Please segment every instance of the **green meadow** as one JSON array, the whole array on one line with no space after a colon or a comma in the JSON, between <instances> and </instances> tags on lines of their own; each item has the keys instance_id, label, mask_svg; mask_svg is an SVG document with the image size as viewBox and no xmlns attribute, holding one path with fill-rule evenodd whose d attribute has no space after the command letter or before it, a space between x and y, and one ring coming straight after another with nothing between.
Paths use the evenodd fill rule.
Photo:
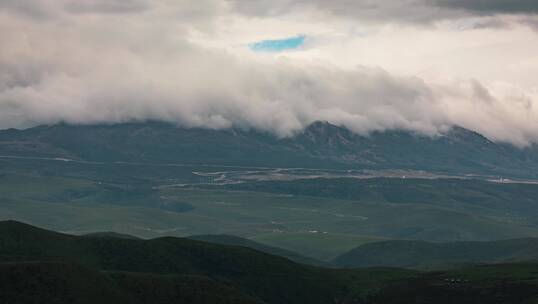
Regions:
<instances>
[{"instance_id":1,"label":"green meadow","mask_svg":"<svg viewBox=\"0 0 538 304\"><path fill-rule=\"evenodd\" d=\"M303 179L288 181L254 181L238 184L222 185L200 183L199 172L229 171L235 169L214 167L84 163L38 160L4 160L0 160L0 219L15 219L59 231L82 234L98 231L111 231L147 238L163 236L185 236L205 234L226 234L235 235L273 246L288 249L309 257L327 261L364 243L393 239L439 241L489 240L538 236L535 217L538 213L535 201L538 196L538 185L505 185L472 180L409 180L382 178L362 180L351 178L329 179Z\"/></svg>"}]
</instances>

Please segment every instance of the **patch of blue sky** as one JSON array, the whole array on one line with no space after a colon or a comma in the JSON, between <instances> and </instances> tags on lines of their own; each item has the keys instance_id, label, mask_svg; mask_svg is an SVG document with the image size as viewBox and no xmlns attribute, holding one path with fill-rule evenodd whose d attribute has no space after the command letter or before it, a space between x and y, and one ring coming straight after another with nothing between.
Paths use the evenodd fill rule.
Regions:
<instances>
[{"instance_id":1,"label":"patch of blue sky","mask_svg":"<svg viewBox=\"0 0 538 304\"><path fill-rule=\"evenodd\" d=\"M301 35L297 36L283 39L271 40L265 40L249 44L249 48L254 51L259 52L280 52L290 50L294 50L299 48L304 45L306 37L307 36Z\"/></svg>"}]
</instances>

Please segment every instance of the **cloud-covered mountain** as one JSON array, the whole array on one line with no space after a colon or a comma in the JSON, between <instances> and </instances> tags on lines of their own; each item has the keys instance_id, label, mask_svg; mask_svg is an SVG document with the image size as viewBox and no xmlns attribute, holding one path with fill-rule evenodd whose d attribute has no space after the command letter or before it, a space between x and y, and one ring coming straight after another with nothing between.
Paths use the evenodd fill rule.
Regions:
<instances>
[{"instance_id":1,"label":"cloud-covered mountain","mask_svg":"<svg viewBox=\"0 0 538 304\"><path fill-rule=\"evenodd\" d=\"M456 125L478 132L495 141L525 146L538 141L538 116L534 75L538 68L536 56L538 44L532 43L537 34L522 24L532 24L536 17L536 4L531 1L459 1L455 0L365 1L305 1L299 0L259 1L255 0L153 1L138 0L120 1L59 1L0 1L0 34L3 42L0 51L0 128L25 127L63 122L78 124L119 123L144 120L166 121L184 126L219 129L250 128L286 137L299 133L312 123L321 120L345 127L360 135L387 130L404 130L427 135L439 135ZM253 52L248 46L265 41L285 41L284 37L305 37L300 49L271 55ZM507 24L501 28L488 25Z\"/></svg>"},{"instance_id":2,"label":"cloud-covered mountain","mask_svg":"<svg viewBox=\"0 0 538 304\"><path fill-rule=\"evenodd\" d=\"M0 156L64 158L78 160L105 162L136 162L273 167L291 167L353 169L402 169L425 170L457 174L488 174L507 177L535 178L538 167L538 152L535 146L521 149L505 144L496 144L479 134L460 127L453 128L441 135L432 137L405 131L375 132L368 136L358 135L347 129L324 122L316 122L292 137L279 138L269 133L246 129L236 129L217 130L198 128L184 128L165 123L152 122L109 125L76 126L64 124L38 127L20 131L12 129L0 132Z\"/></svg>"}]
</instances>

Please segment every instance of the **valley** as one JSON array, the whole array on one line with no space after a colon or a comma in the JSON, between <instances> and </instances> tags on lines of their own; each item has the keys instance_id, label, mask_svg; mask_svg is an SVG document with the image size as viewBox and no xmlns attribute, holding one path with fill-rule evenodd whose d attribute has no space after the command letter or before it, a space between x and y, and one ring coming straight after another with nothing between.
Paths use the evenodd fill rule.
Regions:
<instances>
[{"instance_id":1,"label":"valley","mask_svg":"<svg viewBox=\"0 0 538 304\"><path fill-rule=\"evenodd\" d=\"M299 168L269 168L216 165L162 164L127 162L101 162L29 157L2 157L0 161L0 219L15 219L68 233L83 234L99 231L112 231L148 238L164 236L185 236L209 234L227 234L243 237L269 245L284 248L321 261L328 261L362 244L387 240L457 241L492 240L538 236L536 197L538 197L538 188L530 183L492 182L490 176L460 176L409 170L354 170Z\"/></svg>"}]
</instances>

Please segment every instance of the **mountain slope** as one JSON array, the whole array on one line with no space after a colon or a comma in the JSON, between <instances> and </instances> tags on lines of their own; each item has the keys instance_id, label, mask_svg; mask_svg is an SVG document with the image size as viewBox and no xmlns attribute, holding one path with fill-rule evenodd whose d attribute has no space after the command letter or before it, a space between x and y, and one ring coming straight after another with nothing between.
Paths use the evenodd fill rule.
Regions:
<instances>
[{"instance_id":1,"label":"mountain slope","mask_svg":"<svg viewBox=\"0 0 538 304\"><path fill-rule=\"evenodd\" d=\"M179 303L183 304L200 303L233 303L258 304L263 302L247 295L234 288L206 277L174 275L157 275L116 272L101 272L70 263L56 262L29 262L25 263L0 263L0 303L51 303L64 304L83 303L92 304L97 303L154 304Z\"/></svg>"},{"instance_id":2,"label":"mountain slope","mask_svg":"<svg viewBox=\"0 0 538 304\"><path fill-rule=\"evenodd\" d=\"M444 268L464 264L484 264L529 261L538 261L538 239L526 238L528 239L520 239L484 242L467 242L433 243L421 241L387 241L364 244L334 259L333 263L340 267L399 267L425 269Z\"/></svg>"},{"instance_id":3,"label":"mountain slope","mask_svg":"<svg viewBox=\"0 0 538 304\"><path fill-rule=\"evenodd\" d=\"M212 244L184 239L166 238L147 241L112 237L81 237L55 233L12 221L0 222L0 303L118 303L146 304L177 303L182 304L223 303L280 303L386 304L391 303L534 303L538 298L538 264L513 264L470 267L443 272L427 273L389 268L339 270L310 267L245 248Z\"/></svg>"},{"instance_id":4,"label":"mountain slope","mask_svg":"<svg viewBox=\"0 0 538 304\"><path fill-rule=\"evenodd\" d=\"M0 262L18 263L32 261L77 264L84 268L116 273L137 273L144 276L144 280L148 279L147 275L168 276L196 276L217 281L215 289L223 284L239 291L244 295L256 298L267 303L333 303L335 298L353 298L351 273L313 267L295 263L287 259L259 252L245 247L229 246L207 243L193 240L168 237L149 240L143 240L107 237L90 237L66 235L40 229L13 221L0 222ZM387 275L382 271L373 273L356 271L352 273L354 277L381 278ZM414 276L415 272L390 270L390 278ZM340 299L337 303L348 303Z\"/></svg>"},{"instance_id":5,"label":"mountain slope","mask_svg":"<svg viewBox=\"0 0 538 304\"><path fill-rule=\"evenodd\" d=\"M309 265L320 266L330 266L330 264L312 258L306 257L292 251L287 250L262 244L251 240L230 235L196 235L188 237L191 239L217 244L238 246L250 248L262 252L270 254L287 258L295 262Z\"/></svg>"},{"instance_id":6,"label":"mountain slope","mask_svg":"<svg viewBox=\"0 0 538 304\"><path fill-rule=\"evenodd\" d=\"M429 137L403 131L374 132L368 136L357 135L344 128L321 122L314 123L301 132L290 138L278 138L270 134L249 130L231 129L227 130L187 129L164 123L149 122L112 125L97 125L77 126L64 124L37 127L25 130L5 130L0 132L0 155L43 157L54 157L105 162L118 161L255 166L336 168L365 168L376 169L389 168L416 169L462 173L475 173L522 177L537 177L538 153L536 147L521 149L508 145L494 143L477 133L457 127L441 136Z\"/></svg>"},{"instance_id":7,"label":"mountain slope","mask_svg":"<svg viewBox=\"0 0 538 304\"><path fill-rule=\"evenodd\" d=\"M369 297L366 303L375 304L398 304L421 303L451 304L455 303L462 304L495 303L518 304L536 303L538 296L536 264L508 264L475 266L451 271L429 273L414 279L400 281L383 288Z\"/></svg>"}]
</instances>

